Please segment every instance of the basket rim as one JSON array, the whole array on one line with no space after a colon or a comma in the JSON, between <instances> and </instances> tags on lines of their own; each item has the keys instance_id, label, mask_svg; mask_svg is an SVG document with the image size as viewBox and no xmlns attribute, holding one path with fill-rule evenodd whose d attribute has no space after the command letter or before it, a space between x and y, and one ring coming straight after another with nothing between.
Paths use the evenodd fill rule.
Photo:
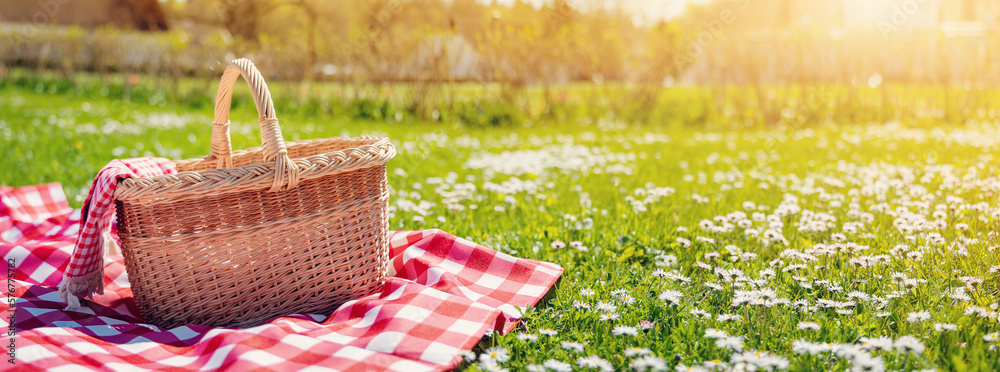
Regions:
<instances>
[{"instance_id":1,"label":"basket rim","mask_svg":"<svg viewBox=\"0 0 1000 372\"><path fill-rule=\"evenodd\" d=\"M192 171L184 171L169 175L150 177L127 178L119 180L113 196L114 200L132 201L167 198L172 197L216 194L270 187L275 173L275 164L271 162L260 162L238 167ZM396 149L387 137L359 136L361 137L334 137L291 142L286 143L288 148L309 146L338 141L364 143L350 148L292 159L301 180L311 179L385 164L396 155ZM210 155L202 158L187 159L174 162L180 167L215 160ZM233 158L251 156L262 152L261 146L232 152Z\"/></svg>"}]
</instances>

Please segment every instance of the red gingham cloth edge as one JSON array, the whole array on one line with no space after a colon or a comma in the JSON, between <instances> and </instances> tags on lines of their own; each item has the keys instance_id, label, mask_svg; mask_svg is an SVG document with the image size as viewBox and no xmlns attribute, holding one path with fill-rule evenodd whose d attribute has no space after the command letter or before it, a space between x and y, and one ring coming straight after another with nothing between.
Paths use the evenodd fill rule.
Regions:
<instances>
[{"instance_id":1,"label":"red gingham cloth edge","mask_svg":"<svg viewBox=\"0 0 1000 372\"><path fill-rule=\"evenodd\" d=\"M103 275L104 259L108 252L110 245L115 244L110 235L111 224L115 211L113 195L118 181L125 178L140 177L151 177L176 173L176 166L172 160L162 158L149 157L145 158L121 159L113 160L100 170L94 180L84 203L80 230L71 258L64 272L64 277L59 286L59 295L72 308L80 306L79 299L103 293L102 279Z\"/></svg>"},{"instance_id":2,"label":"red gingham cloth edge","mask_svg":"<svg viewBox=\"0 0 1000 372\"><path fill-rule=\"evenodd\" d=\"M460 359L458 353L474 346L487 330L511 331L521 316L517 307L534 306L562 274L562 268L554 264L513 257L437 230L395 232L390 239L391 273L381 292L347 303L330 315L294 315L278 318L260 326L243 329L219 328L191 325L168 330L141 323L131 295L121 256L111 257L104 268L104 295L94 296L94 301L74 310L65 310L46 273L65 267L69 261L73 235L77 214L67 207L60 209L63 227L48 230L65 232L16 242L0 241L0 254L16 262L16 365L48 369L64 366L93 369L186 369L283 370L308 368L339 371L393 370L400 371L441 370L452 368ZM34 187L59 189L58 185L49 184ZM3 303L0 310L9 311L11 307ZM7 217L0 214L0 228ZM8 326L5 319L0 319L0 326Z\"/></svg>"}]
</instances>

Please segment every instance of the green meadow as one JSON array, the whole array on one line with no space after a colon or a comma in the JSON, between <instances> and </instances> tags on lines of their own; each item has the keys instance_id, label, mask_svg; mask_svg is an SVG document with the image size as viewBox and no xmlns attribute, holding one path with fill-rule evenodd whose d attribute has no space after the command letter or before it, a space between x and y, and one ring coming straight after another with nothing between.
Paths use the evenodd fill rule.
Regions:
<instances>
[{"instance_id":1,"label":"green meadow","mask_svg":"<svg viewBox=\"0 0 1000 372\"><path fill-rule=\"evenodd\" d=\"M515 107L503 102L461 105L463 90L487 89L471 86L435 95L435 102L453 102L450 106L416 105L408 98L385 98L383 87L359 94L333 83L274 84L276 109L286 141L338 136L378 135L391 138L399 153L389 164L391 228L401 230L438 228L515 256L553 262L566 268L561 281L537 307L527 308L516 332L488 335L459 368L474 370L934 370L1000 371L998 307L1000 284L1000 158L1000 129L993 111L983 111L977 120L948 123L948 107L918 107L927 100L900 98L897 103L920 117L881 124L879 90L871 90L845 106L813 105L827 97L799 86L776 93L801 98L801 103L771 107L697 98L714 88L683 88L656 96L653 114L637 125L632 111L614 112L615 104L588 99L592 86L568 87L558 104L547 104L543 93L530 93ZM134 87L94 80L71 81L14 71L0 87L0 184L15 186L59 181L73 206L79 207L96 172L111 159L148 156L184 159L205 156L209 153L214 82L188 81L175 90L159 89L145 77ZM254 110L246 88L238 84L232 137L235 149L259 146Z\"/></svg>"}]
</instances>

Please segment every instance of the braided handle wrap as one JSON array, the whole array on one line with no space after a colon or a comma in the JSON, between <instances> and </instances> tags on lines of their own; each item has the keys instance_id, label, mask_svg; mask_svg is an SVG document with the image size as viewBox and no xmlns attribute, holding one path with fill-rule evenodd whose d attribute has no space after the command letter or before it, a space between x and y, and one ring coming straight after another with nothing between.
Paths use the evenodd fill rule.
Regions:
<instances>
[{"instance_id":1,"label":"braided handle wrap","mask_svg":"<svg viewBox=\"0 0 1000 372\"><path fill-rule=\"evenodd\" d=\"M275 175L270 191L275 192L283 188L290 189L298 185L299 171L295 164L289 157L274 110L273 103L268 89L261 74L250 60L242 58L232 61L224 72L219 84L215 107L211 145L211 159L217 159L218 163L217 168L232 168L232 157L229 116L233 91L238 77L242 75L250 87L258 113L264 162L275 161Z\"/></svg>"}]
</instances>

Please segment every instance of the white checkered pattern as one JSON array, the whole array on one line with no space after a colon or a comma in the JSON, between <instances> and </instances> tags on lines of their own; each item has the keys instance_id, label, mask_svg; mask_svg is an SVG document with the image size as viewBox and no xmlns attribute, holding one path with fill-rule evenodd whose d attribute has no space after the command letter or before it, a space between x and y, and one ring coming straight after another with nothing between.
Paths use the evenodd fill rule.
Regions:
<instances>
[{"instance_id":1,"label":"white checkered pattern","mask_svg":"<svg viewBox=\"0 0 1000 372\"><path fill-rule=\"evenodd\" d=\"M563 269L553 264L511 257L437 230L393 233L390 248L392 275L379 292L347 303L331 314L298 314L277 318L254 328L236 329L189 325L168 330L142 323L130 289L121 256L112 257L104 267L104 292L75 310L66 310L56 291L59 275L47 274L51 267L61 272L70 260L75 234L80 216L65 205L59 185L40 185L36 191L58 201L50 209L35 204L40 198L9 197L25 191L0 187L0 227L0 235L18 228L17 241L0 241L0 255L16 260L17 365L28 370L197 370L201 369L339 371L431 371L452 369L460 360L459 351L471 349L487 330L510 331L519 319L517 307L533 306L561 275ZM0 304L0 313L10 309L6 304ZM7 326L0 316L0 328Z\"/></svg>"},{"instance_id":2,"label":"white checkered pattern","mask_svg":"<svg viewBox=\"0 0 1000 372\"><path fill-rule=\"evenodd\" d=\"M151 157L119 160L113 160L102 169L95 178L83 206L83 217L80 223L82 225L69 263L64 272L64 285L79 281L89 283L87 286L69 286L66 296L89 297L95 294L94 288L101 288L100 283L95 282L101 277L99 272L96 277L90 275L103 269L105 261L104 240L113 238L109 235L114 218L115 206L113 196L118 180L135 177L150 177L177 173L176 166L172 160ZM23 199L25 204L31 204L34 199ZM61 200L65 205L65 196Z\"/></svg>"}]
</instances>

